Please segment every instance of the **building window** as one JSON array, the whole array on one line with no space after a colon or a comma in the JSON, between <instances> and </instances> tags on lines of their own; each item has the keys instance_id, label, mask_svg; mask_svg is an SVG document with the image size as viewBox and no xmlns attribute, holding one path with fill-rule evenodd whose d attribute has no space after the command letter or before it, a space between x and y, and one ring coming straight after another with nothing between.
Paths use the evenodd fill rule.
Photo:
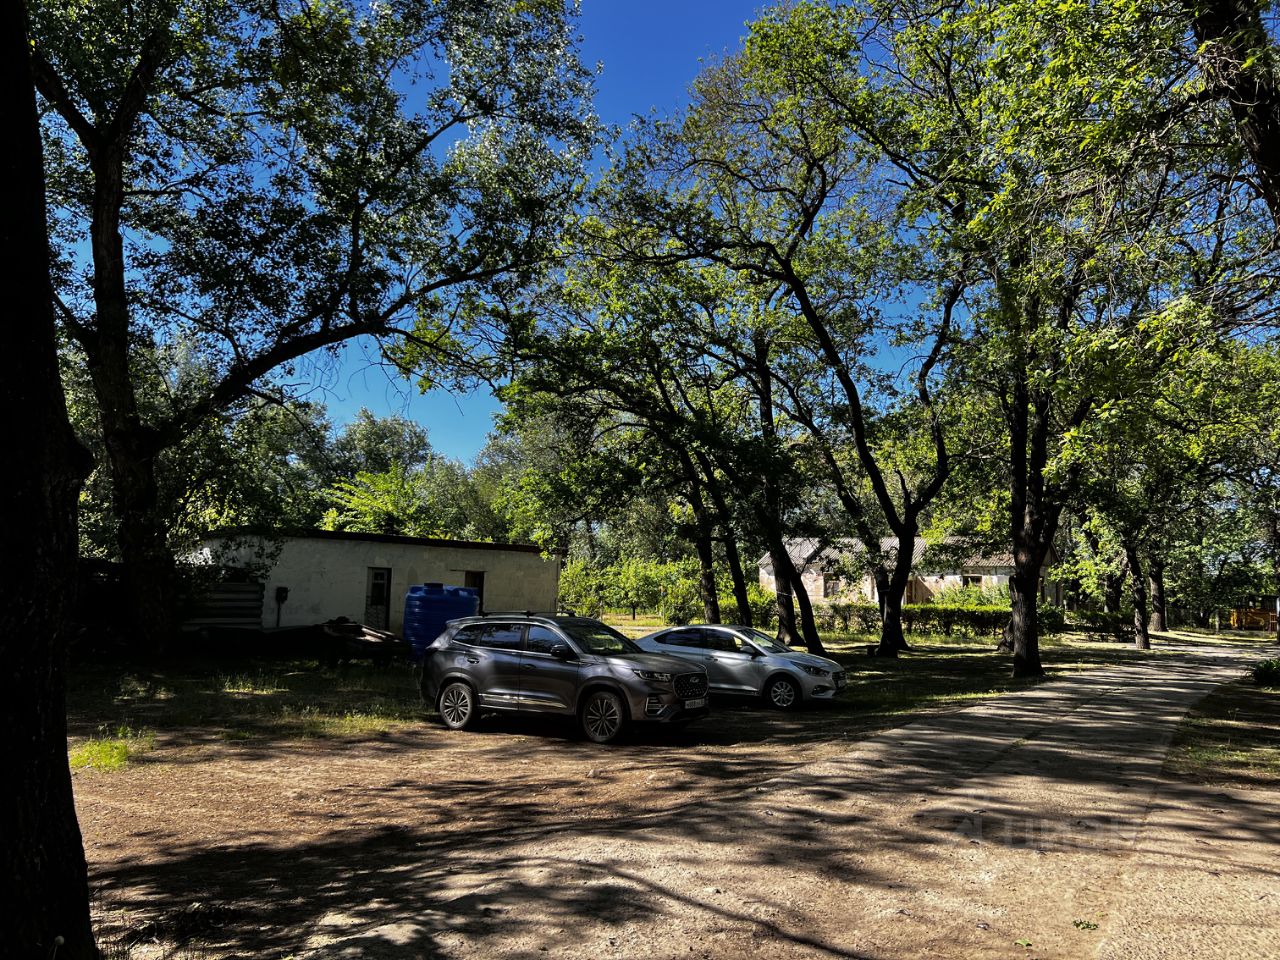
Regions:
<instances>
[{"instance_id":1,"label":"building window","mask_svg":"<svg viewBox=\"0 0 1280 960\"><path fill-rule=\"evenodd\" d=\"M389 629L391 588L391 568L369 567L367 572L366 604L363 622L372 627L384 630Z\"/></svg>"}]
</instances>

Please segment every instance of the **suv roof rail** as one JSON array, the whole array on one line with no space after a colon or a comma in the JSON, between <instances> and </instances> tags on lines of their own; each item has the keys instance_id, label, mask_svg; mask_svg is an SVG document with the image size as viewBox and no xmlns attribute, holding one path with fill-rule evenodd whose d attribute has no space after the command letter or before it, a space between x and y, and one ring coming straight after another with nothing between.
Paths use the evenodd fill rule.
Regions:
<instances>
[{"instance_id":1,"label":"suv roof rail","mask_svg":"<svg viewBox=\"0 0 1280 960\"><path fill-rule=\"evenodd\" d=\"M558 615L554 612L530 610L487 610L478 615L483 618L520 616L525 617L553 617Z\"/></svg>"}]
</instances>

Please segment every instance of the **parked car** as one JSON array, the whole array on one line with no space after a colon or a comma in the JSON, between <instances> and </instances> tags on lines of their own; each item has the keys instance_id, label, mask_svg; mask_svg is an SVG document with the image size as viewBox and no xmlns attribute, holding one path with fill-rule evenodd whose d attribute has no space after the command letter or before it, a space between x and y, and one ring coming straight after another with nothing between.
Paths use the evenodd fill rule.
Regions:
<instances>
[{"instance_id":1,"label":"parked car","mask_svg":"<svg viewBox=\"0 0 1280 960\"><path fill-rule=\"evenodd\" d=\"M583 617L491 614L454 620L426 651L421 674L421 696L437 709L445 725L454 730L472 726L482 711L575 715L585 737L600 744L615 740L630 723L681 724L708 714L708 675L705 667L684 660L642 651L633 641L599 621Z\"/></svg>"},{"instance_id":2,"label":"parked car","mask_svg":"<svg viewBox=\"0 0 1280 960\"><path fill-rule=\"evenodd\" d=\"M779 709L797 709L805 700L830 699L848 686L846 672L838 663L821 657L793 650L761 631L753 628L727 625L691 625L665 629L643 637L636 643L643 649L703 664L709 675L710 689L715 692L761 696L770 705Z\"/></svg>"}]
</instances>

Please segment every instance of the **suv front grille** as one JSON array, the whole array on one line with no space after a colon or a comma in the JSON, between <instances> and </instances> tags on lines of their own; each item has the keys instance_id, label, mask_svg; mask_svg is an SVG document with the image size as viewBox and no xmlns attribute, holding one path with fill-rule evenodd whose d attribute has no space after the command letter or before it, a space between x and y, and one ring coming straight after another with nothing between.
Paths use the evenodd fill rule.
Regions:
<instances>
[{"instance_id":1,"label":"suv front grille","mask_svg":"<svg viewBox=\"0 0 1280 960\"><path fill-rule=\"evenodd\" d=\"M701 673L688 673L677 675L674 680L674 688L677 695L683 699L699 698L707 693L708 686L706 674Z\"/></svg>"}]
</instances>

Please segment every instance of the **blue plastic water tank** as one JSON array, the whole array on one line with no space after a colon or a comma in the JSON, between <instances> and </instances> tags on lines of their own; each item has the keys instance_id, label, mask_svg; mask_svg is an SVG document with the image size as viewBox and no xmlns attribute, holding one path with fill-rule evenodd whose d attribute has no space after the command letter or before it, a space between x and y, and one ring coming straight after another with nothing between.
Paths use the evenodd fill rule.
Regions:
<instances>
[{"instance_id":1,"label":"blue plastic water tank","mask_svg":"<svg viewBox=\"0 0 1280 960\"><path fill-rule=\"evenodd\" d=\"M411 586L405 598L404 623L404 637L411 647L414 660L421 660L427 647L444 631L447 622L454 619L476 615L479 603L477 591L471 588L444 585L439 582Z\"/></svg>"}]
</instances>

